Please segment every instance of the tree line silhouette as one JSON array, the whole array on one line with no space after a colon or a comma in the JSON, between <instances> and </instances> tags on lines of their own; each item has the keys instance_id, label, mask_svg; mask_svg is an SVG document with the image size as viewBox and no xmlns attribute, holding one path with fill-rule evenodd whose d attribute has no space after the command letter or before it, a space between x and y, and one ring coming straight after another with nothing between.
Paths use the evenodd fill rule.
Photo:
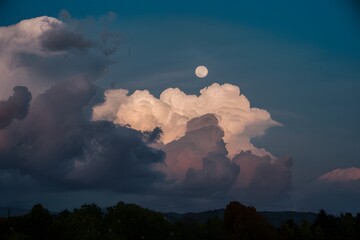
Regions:
<instances>
[{"instance_id":1,"label":"tree line silhouette","mask_svg":"<svg viewBox=\"0 0 360 240\"><path fill-rule=\"evenodd\" d=\"M95 204L87 204L71 211L65 210L57 214L52 214L40 204L35 205L28 214L23 216L0 218L0 239L9 240L70 240L74 239L79 240L126 240L149 239L160 240L164 239L189 240L274 240L353 240L360 239L360 213L355 216L349 213L336 216L329 214L322 210L318 213L314 222L310 223L306 221L298 224L291 219L284 221L280 227L276 228L268 223L264 216L257 212L254 207L248 207L236 202L231 202L227 205L223 218L213 218L204 223L200 223L191 218L186 218L170 221L161 213L146 209L134 204L119 203L114 206L107 208L105 212Z\"/></svg>"}]
</instances>

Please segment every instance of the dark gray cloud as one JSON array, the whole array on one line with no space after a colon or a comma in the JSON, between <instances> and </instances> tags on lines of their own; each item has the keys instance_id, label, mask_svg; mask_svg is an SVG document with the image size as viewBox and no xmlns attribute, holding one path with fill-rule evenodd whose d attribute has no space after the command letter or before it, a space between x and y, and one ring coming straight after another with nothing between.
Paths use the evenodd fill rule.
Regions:
<instances>
[{"instance_id":1,"label":"dark gray cloud","mask_svg":"<svg viewBox=\"0 0 360 240\"><path fill-rule=\"evenodd\" d=\"M109 31L105 31L101 33L100 47L103 53L107 56L109 56L115 53L117 50L121 42L121 39L120 34Z\"/></svg>"},{"instance_id":2,"label":"dark gray cloud","mask_svg":"<svg viewBox=\"0 0 360 240\"><path fill-rule=\"evenodd\" d=\"M119 33L106 29L106 28L95 33L86 32L82 32L82 30L98 24L90 21L73 19L67 11L62 11L60 15L67 25L56 23L49 23L52 27L40 36L40 44L44 50L51 51L59 51L78 50L83 52L92 48L100 50L100 52L106 56L110 56L116 52L121 41L121 37ZM103 18L98 20L100 25L105 20L110 23L115 18L115 14L109 13Z\"/></svg>"},{"instance_id":3,"label":"dark gray cloud","mask_svg":"<svg viewBox=\"0 0 360 240\"><path fill-rule=\"evenodd\" d=\"M278 200L289 198L292 187L292 181L291 172L292 160L291 158L277 159L272 158L269 156L260 157L251 153L251 151L246 151L238 154L231 160L239 166L240 165L241 173L237 181L237 186L242 190L238 192L248 200L268 201L272 202Z\"/></svg>"},{"instance_id":4,"label":"dark gray cloud","mask_svg":"<svg viewBox=\"0 0 360 240\"><path fill-rule=\"evenodd\" d=\"M164 177L163 174L153 169L154 164L163 162L165 155L162 151L148 147L146 142L144 142L141 133L124 127L117 127L111 123L103 121L93 123L89 126L88 135L85 142L85 151L83 156L78 163L78 167L67 176L68 179L73 180L83 186L87 186L112 189L113 190L125 192L140 192L145 193L147 189L152 187L154 183L162 181Z\"/></svg>"},{"instance_id":5,"label":"dark gray cloud","mask_svg":"<svg viewBox=\"0 0 360 240\"><path fill-rule=\"evenodd\" d=\"M32 96L31 94L26 87L18 86L13 89L14 93L13 96L9 97L6 101L0 101L0 130L6 127L15 119L21 120L27 115L30 104L30 103Z\"/></svg>"},{"instance_id":6,"label":"dark gray cloud","mask_svg":"<svg viewBox=\"0 0 360 240\"><path fill-rule=\"evenodd\" d=\"M82 35L78 33L67 30L61 27L54 27L54 28L45 32L41 35L40 40L41 45L45 50L54 51L65 51L73 49L84 51L88 49L94 45L91 41L87 39Z\"/></svg>"},{"instance_id":7,"label":"dark gray cloud","mask_svg":"<svg viewBox=\"0 0 360 240\"><path fill-rule=\"evenodd\" d=\"M152 130L154 131L147 131L143 132L144 138L145 141L149 143L154 143L158 142L158 141L160 138L163 132L162 132L161 128L157 127L156 128Z\"/></svg>"},{"instance_id":8,"label":"dark gray cloud","mask_svg":"<svg viewBox=\"0 0 360 240\"><path fill-rule=\"evenodd\" d=\"M32 78L37 78L37 80L33 80L30 82L35 82L40 85L47 85L63 81L65 79L78 74L84 75L92 81L99 79L114 62L107 57L94 51L90 51L86 53L81 53L70 51L61 55L44 56L46 57L30 53L19 53L14 56L13 60L20 66L27 71Z\"/></svg>"},{"instance_id":9,"label":"dark gray cloud","mask_svg":"<svg viewBox=\"0 0 360 240\"><path fill-rule=\"evenodd\" d=\"M187 172L186 176L182 184L182 188L188 191L192 191L193 194L206 195L217 194L220 192L227 192L232 186L234 182L238 176L240 171L240 167L231 161L222 153L211 152L207 156L202 159L203 163L202 169L196 169L190 168Z\"/></svg>"},{"instance_id":10,"label":"dark gray cloud","mask_svg":"<svg viewBox=\"0 0 360 240\"><path fill-rule=\"evenodd\" d=\"M34 99L29 115L22 122L17 122L0 132L0 169L17 169L23 174L29 175L40 182L63 188L104 188L119 191L144 191L152 187L154 183L163 179L163 174L153 169L154 163L161 163L164 158L164 152L149 147L144 140L144 136L139 132L128 128L116 126L112 122L102 121L91 121L86 118L84 111L96 92L96 88L87 79L81 78L75 78L56 85Z\"/></svg>"},{"instance_id":11,"label":"dark gray cloud","mask_svg":"<svg viewBox=\"0 0 360 240\"><path fill-rule=\"evenodd\" d=\"M81 36L86 36L86 40L84 37L81 39L86 41L75 41L78 42L84 42L81 46L85 45L86 47L86 42L91 43L92 47L96 48L101 51L104 55L109 56L115 53L119 47L120 43L124 42L123 36L118 32L113 30L115 29L109 26L113 24L117 18L117 14L113 12L109 12L106 14L96 19L92 17L87 17L83 19L79 19L73 18L68 10L62 9L59 15L60 20L67 24L76 34L82 32Z\"/></svg>"}]
</instances>

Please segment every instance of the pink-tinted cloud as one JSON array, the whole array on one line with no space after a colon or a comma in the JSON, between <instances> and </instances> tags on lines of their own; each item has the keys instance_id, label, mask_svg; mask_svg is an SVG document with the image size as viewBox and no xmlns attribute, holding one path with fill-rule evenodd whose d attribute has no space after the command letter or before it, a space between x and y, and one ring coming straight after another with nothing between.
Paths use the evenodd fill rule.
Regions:
<instances>
[{"instance_id":1,"label":"pink-tinted cloud","mask_svg":"<svg viewBox=\"0 0 360 240\"><path fill-rule=\"evenodd\" d=\"M268 201L281 198L286 195L289 196L292 188L292 177L291 172L292 162L292 158L284 158L280 159L276 158L272 158L269 156L260 157L255 155L249 151L245 151L235 156L232 160L235 163L240 167L240 173L234 185L234 191L238 191L243 196L249 199L258 199Z\"/></svg>"},{"instance_id":2,"label":"pink-tinted cloud","mask_svg":"<svg viewBox=\"0 0 360 240\"><path fill-rule=\"evenodd\" d=\"M222 153L223 156L228 155L222 138L224 134L222 129L218 125L218 121L214 115L209 114L201 117L190 120L187 125L187 131L185 135L179 139L171 142L163 147L163 149L167 154L165 171L169 178L179 180L183 179L190 168L195 169L202 169L202 159L211 152L215 152Z\"/></svg>"},{"instance_id":3,"label":"pink-tinted cloud","mask_svg":"<svg viewBox=\"0 0 360 240\"><path fill-rule=\"evenodd\" d=\"M190 120L187 125L187 130L184 136L179 139L165 145L159 147L166 152L166 158L165 165L161 165L161 170L166 174L168 179L172 184L166 185L168 192L172 192L194 196L226 196L230 198L242 198L251 201L275 201L289 197L291 189L291 172L292 160L289 158L279 159L268 156L260 157L249 151L239 153L233 159L229 159L223 138L224 132L220 127L217 118L211 114L206 115Z\"/></svg>"},{"instance_id":4,"label":"pink-tinted cloud","mask_svg":"<svg viewBox=\"0 0 360 240\"><path fill-rule=\"evenodd\" d=\"M333 182L344 182L355 181L360 180L360 168L352 167L353 168L340 169L336 169L320 176L318 179L322 181Z\"/></svg>"}]
</instances>

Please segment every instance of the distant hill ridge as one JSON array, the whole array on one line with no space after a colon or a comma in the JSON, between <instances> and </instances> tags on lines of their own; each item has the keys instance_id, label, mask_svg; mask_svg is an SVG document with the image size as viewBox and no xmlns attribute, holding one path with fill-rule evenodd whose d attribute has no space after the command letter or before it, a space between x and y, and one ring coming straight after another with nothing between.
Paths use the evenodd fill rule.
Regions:
<instances>
[{"instance_id":1,"label":"distant hill ridge","mask_svg":"<svg viewBox=\"0 0 360 240\"><path fill-rule=\"evenodd\" d=\"M313 223L316 218L317 214L312 212L296 212L290 211L276 212L272 212L264 211L259 213L263 215L270 224L275 227L279 227L284 221L291 219L297 224L299 224L303 221L307 221L309 224ZM171 222L175 222L184 220L199 223L205 223L210 220L215 219L223 219L225 211L224 209L219 209L217 210L212 210L196 213L187 213L181 214L172 212L168 213L164 213L165 217Z\"/></svg>"}]
</instances>

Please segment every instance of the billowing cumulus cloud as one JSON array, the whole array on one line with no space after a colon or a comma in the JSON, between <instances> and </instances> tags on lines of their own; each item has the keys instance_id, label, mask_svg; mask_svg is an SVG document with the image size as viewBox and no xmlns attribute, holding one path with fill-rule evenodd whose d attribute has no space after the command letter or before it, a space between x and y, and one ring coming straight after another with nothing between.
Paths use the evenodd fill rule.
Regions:
<instances>
[{"instance_id":1,"label":"billowing cumulus cloud","mask_svg":"<svg viewBox=\"0 0 360 240\"><path fill-rule=\"evenodd\" d=\"M14 90L14 94L5 101L0 101L0 130L8 126L14 119L21 120L27 115L30 103L32 96L31 94L26 87L18 86L13 89Z\"/></svg>"},{"instance_id":2,"label":"billowing cumulus cloud","mask_svg":"<svg viewBox=\"0 0 360 240\"><path fill-rule=\"evenodd\" d=\"M25 86L36 96L55 84L76 74L82 74L87 76L91 80L97 80L113 62L100 46L99 42L103 41L101 37L93 37L101 34L94 33L94 36L89 36L72 26L72 21L68 24L52 17L43 16L35 18L24 20L17 24L5 27L0 27L0 100L6 99L11 93L12 88L19 85Z\"/></svg>"},{"instance_id":3,"label":"billowing cumulus cloud","mask_svg":"<svg viewBox=\"0 0 360 240\"><path fill-rule=\"evenodd\" d=\"M215 196L219 195L235 197L241 196L249 200L260 200L275 201L279 199L289 198L291 189L291 175L292 159L278 159L265 150L256 148L251 142L251 138L263 135L269 127L281 125L274 121L266 110L251 107L247 98L241 94L239 87L229 84L220 85L215 83L210 86L201 90L199 96L188 95L178 89L171 88L166 90L157 98L150 94L147 90L137 91L130 95L127 90L121 89L109 90L105 92L105 102L93 108L93 120L109 120L120 126L125 126L142 131L150 131L157 128L161 129L160 141L153 145L166 153L166 163L157 168L166 174L168 183L165 188L170 192L200 196Z\"/></svg>"},{"instance_id":4,"label":"billowing cumulus cloud","mask_svg":"<svg viewBox=\"0 0 360 240\"><path fill-rule=\"evenodd\" d=\"M105 93L106 101L102 104L94 108L93 120L109 120L120 125L129 125L134 129L142 131L150 131L156 127L160 127L163 133L161 140L165 145L185 135L187 122L192 119L207 114L213 114L218 118L219 126L223 129L224 133L223 139L230 157L242 151L250 150L255 154L260 156L271 155L266 150L256 148L251 142L251 138L263 135L269 127L281 125L279 123L271 119L270 114L265 110L257 108L252 108L247 98L241 94L239 87L229 84L220 85L215 83L210 86L201 90L199 96L192 95L188 95L176 88L171 88L167 89L161 94L159 99L150 94L147 90L137 91L128 96L128 91L123 89L109 90Z\"/></svg>"},{"instance_id":5,"label":"billowing cumulus cloud","mask_svg":"<svg viewBox=\"0 0 360 240\"><path fill-rule=\"evenodd\" d=\"M120 191L144 191L163 178L163 173L154 169L152 165L161 163L164 158L164 152L148 147L143 135L139 132L131 129L117 126L107 121L99 121L95 122L87 120L84 111L89 102L95 94L96 88L87 80L83 78L75 78L56 85L34 99L31 109L27 117L22 121L15 122L0 132L0 168L4 170L18 169L23 174L27 174L44 183L70 188L105 188Z\"/></svg>"},{"instance_id":6,"label":"billowing cumulus cloud","mask_svg":"<svg viewBox=\"0 0 360 240\"><path fill-rule=\"evenodd\" d=\"M62 24L59 20L49 17L39 17L34 19L24 20L15 25L4 27L0 27L0 81L1 85L0 94L0 98L4 98L10 94L13 87L17 85L22 85L27 86L32 83L28 83L29 77L29 71L19 64L18 54L26 54L44 57L50 54L41 48L40 38L43 33L51 29L53 24Z\"/></svg>"},{"instance_id":7,"label":"billowing cumulus cloud","mask_svg":"<svg viewBox=\"0 0 360 240\"><path fill-rule=\"evenodd\" d=\"M340 169L336 169L320 176L318 179L322 181L331 182L342 182L355 181L360 180L360 168L359 168L351 167L353 168Z\"/></svg>"}]
</instances>

